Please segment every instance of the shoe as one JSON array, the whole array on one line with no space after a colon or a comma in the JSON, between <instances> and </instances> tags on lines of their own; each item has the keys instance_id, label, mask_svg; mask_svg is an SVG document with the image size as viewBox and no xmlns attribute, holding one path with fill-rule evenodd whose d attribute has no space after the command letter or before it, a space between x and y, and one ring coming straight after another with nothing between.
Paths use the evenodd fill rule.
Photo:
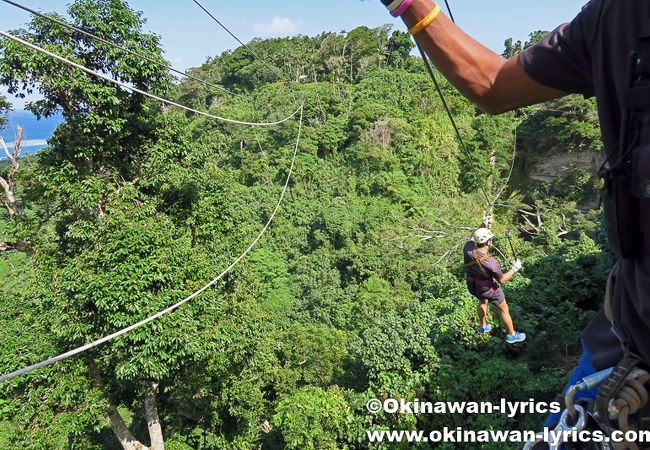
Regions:
<instances>
[{"instance_id":1,"label":"shoe","mask_svg":"<svg viewBox=\"0 0 650 450\"><path fill-rule=\"evenodd\" d=\"M492 326L488 323L486 323L486 327L479 326L478 331L479 334L483 334L488 332L492 330Z\"/></svg>"},{"instance_id":2,"label":"shoe","mask_svg":"<svg viewBox=\"0 0 650 450\"><path fill-rule=\"evenodd\" d=\"M526 338L526 334L515 331L515 335L513 336L508 335L506 338L506 342L509 343L514 343L524 341Z\"/></svg>"}]
</instances>

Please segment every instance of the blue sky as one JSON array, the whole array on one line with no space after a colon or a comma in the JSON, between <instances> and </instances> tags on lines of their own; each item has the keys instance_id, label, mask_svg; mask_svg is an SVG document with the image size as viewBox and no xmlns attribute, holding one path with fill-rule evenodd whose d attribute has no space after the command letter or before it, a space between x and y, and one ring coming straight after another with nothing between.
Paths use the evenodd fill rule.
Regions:
<instances>
[{"instance_id":1,"label":"blue sky","mask_svg":"<svg viewBox=\"0 0 650 450\"><path fill-rule=\"evenodd\" d=\"M329 0L325 2L298 0L275 1L263 0L234 1L198 0L243 41L247 42L256 37L269 37L301 34L314 35L324 31L348 31L360 25L374 27L389 23L403 28L402 22L392 18L378 0ZM449 0L456 21L468 33L493 50L499 52L503 51L503 41L508 37L524 40L531 31L542 29L550 30L561 23L572 19L587 0L547 0L543 1L515 0ZM148 21L144 29L161 35L167 59L177 68L184 69L202 64L207 58L236 47L236 42L215 23L191 0L132 0L128 2L132 9L143 12ZM0 29L5 31L22 26L30 20L29 14L8 4L0 2ZM45 12L54 11L63 14L71 0L16 0L24 5L36 10ZM0 94L6 92L0 88Z\"/></svg>"}]
</instances>

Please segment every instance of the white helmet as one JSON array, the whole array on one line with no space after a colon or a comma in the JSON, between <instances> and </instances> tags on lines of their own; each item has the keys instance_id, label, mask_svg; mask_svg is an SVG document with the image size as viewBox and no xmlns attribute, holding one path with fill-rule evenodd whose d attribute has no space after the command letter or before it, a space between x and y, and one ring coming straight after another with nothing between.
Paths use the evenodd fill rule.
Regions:
<instances>
[{"instance_id":1,"label":"white helmet","mask_svg":"<svg viewBox=\"0 0 650 450\"><path fill-rule=\"evenodd\" d=\"M489 229L485 228L479 228L473 233L474 240L477 245L481 245L485 244L489 240L493 238L493 234L492 233Z\"/></svg>"}]
</instances>

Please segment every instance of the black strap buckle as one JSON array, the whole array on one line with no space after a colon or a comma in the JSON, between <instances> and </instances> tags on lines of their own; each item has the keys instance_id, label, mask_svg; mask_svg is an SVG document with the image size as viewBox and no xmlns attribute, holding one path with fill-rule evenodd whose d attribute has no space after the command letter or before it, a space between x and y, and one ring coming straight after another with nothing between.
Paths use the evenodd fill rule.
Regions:
<instances>
[{"instance_id":1,"label":"black strap buckle","mask_svg":"<svg viewBox=\"0 0 650 450\"><path fill-rule=\"evenodd\" d=\"M609 418L609 403L616 393L622 388L626 381L628 376L636 366L640 363L639 359L632 356L627 352L624 357L618 364L610 375L600 387L598 391L596 402L596 406L600 420L605 424L610 432L613 428Z\"/></svg>"}]
</instances>

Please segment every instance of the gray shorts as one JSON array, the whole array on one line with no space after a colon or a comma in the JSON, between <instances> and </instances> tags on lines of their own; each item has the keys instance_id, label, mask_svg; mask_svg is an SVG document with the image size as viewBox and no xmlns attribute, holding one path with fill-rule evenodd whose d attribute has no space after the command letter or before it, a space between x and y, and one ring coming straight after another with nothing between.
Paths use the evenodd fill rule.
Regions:
<instances>
[{"instance_id":1,"label":"gray shorts","mask_svg":"<svg viewBox=\"0 0 650 450\"><path fill-rule=\"evenodd\" d=\"M486 300L491 304L495 306L499 305L505 301L505 295L503 291L500 287L497 287L497 289L493 290L493 294L491 297L487 297L479 298L479 300Z\"/></svg>"}]
</instances>

